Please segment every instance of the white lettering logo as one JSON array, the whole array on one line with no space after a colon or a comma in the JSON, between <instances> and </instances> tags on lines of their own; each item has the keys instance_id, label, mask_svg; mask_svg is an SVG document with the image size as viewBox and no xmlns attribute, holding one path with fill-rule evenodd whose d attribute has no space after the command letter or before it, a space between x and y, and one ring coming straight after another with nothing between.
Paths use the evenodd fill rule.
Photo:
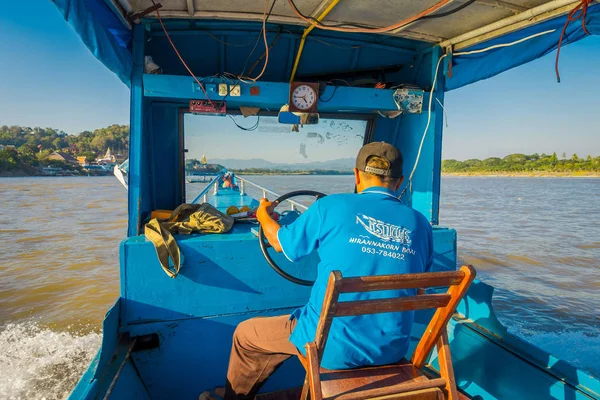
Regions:
<instances>
[{"instance_id":1,"label":"white lettering logo","mask_svg":"<svg viewBox=\"0 0 600 400\"><path fill-rule=\"evenodd\" d=\"M410 235L411 231L402 227L393 225L362 214L356 216L356 222L363 226L369 233L385 241L396 242L406 246L410 246L412 242Z\"/></svg>"}]
</instances>

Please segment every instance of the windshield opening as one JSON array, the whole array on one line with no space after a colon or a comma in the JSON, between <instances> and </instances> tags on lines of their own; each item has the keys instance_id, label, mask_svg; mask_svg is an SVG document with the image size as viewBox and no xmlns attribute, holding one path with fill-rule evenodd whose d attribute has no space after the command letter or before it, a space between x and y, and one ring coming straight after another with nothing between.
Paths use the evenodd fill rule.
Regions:
<instances>
[{"instance_id":1,"label":"windshield opening","mask_svg":"<svg viewBox=\"0 0 600 400\"><path fill-rule=\"evenodd\" d=\"M296 132L293 125L279 124L277 116L264 115L245 117L241 115L197 115L186 113L184 117L185 178L186 202L190 202L224 168L259 184L280 194L299 189L319 190L327 193L354 192L354 178L352 173L356 156L370 130L372 120L355 118L320 118L319 124L298 126ZM260 194L247 190L248 194L261 198Z\"/></svg>"}]
</instances>

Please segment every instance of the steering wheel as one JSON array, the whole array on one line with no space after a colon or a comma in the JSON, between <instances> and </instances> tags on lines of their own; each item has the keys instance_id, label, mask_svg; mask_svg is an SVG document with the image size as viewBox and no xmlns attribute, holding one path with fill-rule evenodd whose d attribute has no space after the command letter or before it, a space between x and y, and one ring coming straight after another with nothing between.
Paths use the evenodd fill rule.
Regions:
<instances>
[{"instance_id":1,"label":"steering wheel","mask_svg":"<svg viewBox=\"0 0 600 400\"><path fill-rule=\"evenodd\" d=\"M259 244L263 255L268 263L279 275L288 280L299 285L308 286L312 286L315 281L304 280L291 275L286 272L277 265L269 254L267 250L270 246L265 238L263 228L260 225L258 233ZM299 190L297 191L293 191L281 196L273 201L280 204L284 201L294 197L303 196L313 196L317 199L327 196L324 194L316 191L308 190Z\"/></svg>"}]
</instances>

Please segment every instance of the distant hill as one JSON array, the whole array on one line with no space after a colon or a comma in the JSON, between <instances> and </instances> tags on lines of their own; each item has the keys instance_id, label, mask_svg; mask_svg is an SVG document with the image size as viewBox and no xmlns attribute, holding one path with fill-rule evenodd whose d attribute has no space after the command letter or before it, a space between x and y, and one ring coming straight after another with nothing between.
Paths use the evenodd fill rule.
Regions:
<instances>
[{"instance_id":1,"label":"distant hill","mask_svg":"<svg viewBox=\"0 0 600 400\"><path fill-rule=\"evenodd\" d=\"M211 159L210 162L222 165L226 168L231 169L246 169L250 168L271 169L279 168L277 164L268 161L263 159Z\"/></svg>"},{"instance_id":2,"label":"distant hill","mask_svg":"<svg viewBox=\"0 0 600 400\"><path fill-rule=\"evenodd\" d=\"M252 168L259 169L268 169L297 170L325 170L350 171L355 165L355 158L342 158L333 160L302 163L275 163L262 159L212 159L211 162L223 165L224 166L229 169L237 169L235 170Z\"/></svg>"}]
</instances>

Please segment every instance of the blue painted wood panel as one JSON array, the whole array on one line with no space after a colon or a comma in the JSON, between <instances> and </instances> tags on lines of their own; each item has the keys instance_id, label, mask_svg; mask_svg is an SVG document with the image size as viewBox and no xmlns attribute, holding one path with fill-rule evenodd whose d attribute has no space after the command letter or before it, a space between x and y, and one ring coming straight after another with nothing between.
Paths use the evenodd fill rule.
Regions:
<instances>
[{"instance_id":1,"label":"blue painted wood panel","mask_svg":"<svg viewBox=\"0 0 600 400\"><path fill-rule=\"evenodd\" d=\"M374 113L378 111L397 111L397 107L392 97L395 90L362 88L339 86L336 91L334 86L328 84L322 97L328 99L333 95L330 101L319 104L319 112L346 113ZM289 83L265 82L261 81L254 84L240 83L241 91L241 96L237 97L228 96L226 100L228 108L236 109L240 106L257 107L274 111L279 111L280 107L289 102ZM188 76L162 75L145 74L143 78L144 88L144 97L158 99L172 99L182 100L189 105L189 100L196 99L205 99L206 97L192 77ZM209 83L217 84L222 81L218 79L205 78L200 81L205 85ZM260 94L256 96L250 95L250 87L260 87ZM213 93L208 96L213 100L222 100L223 96Z\"/></svg>"},{"instance_id":2,"label":"blue painted wood panel","mask_svg":"<svg viewBox=\"0 0 600 400\"><path fill-rule=\"evenodd\" d=\"M310 288L294 284L277 275L267 264L259 249L258 240L251 230L254 225L239 223L229 233L208 235L176 235L184 259L180 273L174 280L168 277L161 268L152 244L142 236L128 239L122 245L124 267L122 273L122 295L127 299L122 303L121 326L149 321L166 321L194 317L203 317L301 306L307 301ZM436 228L434 232L435 270L453 270L456 264L455 230ZM317 260L316 252L313 257L307 257L299 262L291 263L281 254L273 254L274 260L291 274L302 279L315 279Z\"/></svg>"},{"instance_id":3,"label":"blue painted wood panel","mask_svg":"<svg viewBox=\"0 0 600 400\"><path fill-rule=\"evenodd\" d=\"M149 135L149 161L148 166L151 181L150 186L151 209L174 209L183 202L181 197L183 181L180 177L180 165L183 154L180 147L179 120L180 107L176 104L153 102L150 109L149 122L147 128Z\"/></svg>"},{"instance_id":4,"label":"blue painted wood panel","mask_svg":"<svg viewBox=\"0 0 600 400\"><path fill-rule=\"evenodd\" d=\"M197 399L199 394L206 390L211 390L218 386L224 386L234 330L240 322L255 315L240 314L236 315L202 319L189 319L167 323L147 324L131 327L135 333L158 333L160 340L160 347L154 350L142 351L133 354L133 359L153 398ZM263 388L263 392L278 390L302 385L304 376L303 368L294 356L277 371ZM262 316L269 316L289 314L294 310L292 308L261 313Z\"/></svg>"},{"instance_id":5,"label":"blue painted wood panel","mask_svg":"<svg viewBox=\"0 0 600 400\"><path fill-rule=\"evenodd\" d=\"M415 83L408 80L412 75L414 57L421 42L389 36L385 37L363 34L354 34L350 37L340 33L315 30L307 38L297 72L298 77L310 75L333 74L365 70L376 71L391 67L384 75L390 81ZM256 76L261 71L264 61L264 46L260 32L263 24L252 22L228 21L209 21L203 20L201 25L193 21L177 21L167 20L165 23L178 50L195 74L204 77L226 72L237 75L244 73L248 76ZM271 45L269 53L269 62L262 79L266 81L285 82L290 78L291 67L289 59L294 59L298 48L298 43L303 31L303 27L268 24L267 40ZM176 75L187 75L185 68L172 50L160 25L148 24L150 40L147 45L146 52L163 70L165 74ZM254 45L258 39L258 46L253 50ZM365 76L377 75L373 72Z\"/></svg>"},{"instance_id":6,"label":"blue painted wood panel","mask_svg":"<svg viewBox=\"0 0 600 400\"><path fill-rule=\"evenodd\" d=\"M144 321L171 320L191 317L210 316L300 306L306 302L310 288L296 285L277 275L267 264L259 249L258 240L250 230L250 225L237 224L230 233L218 235L206 235L176 236L184 259L180 274L174 279L168 277L160 267L153 245L143 237L131 238L123 244L125 256L124 262L126 266L122 280L124 294L128 301L124 302L121 315L121 324L125 325ZM316 263L312 263L308 258L297 263L290 263L279 253L273 258L289 272L304 279L314 278L316 271Z\"/></svg>"}]
</instances>

